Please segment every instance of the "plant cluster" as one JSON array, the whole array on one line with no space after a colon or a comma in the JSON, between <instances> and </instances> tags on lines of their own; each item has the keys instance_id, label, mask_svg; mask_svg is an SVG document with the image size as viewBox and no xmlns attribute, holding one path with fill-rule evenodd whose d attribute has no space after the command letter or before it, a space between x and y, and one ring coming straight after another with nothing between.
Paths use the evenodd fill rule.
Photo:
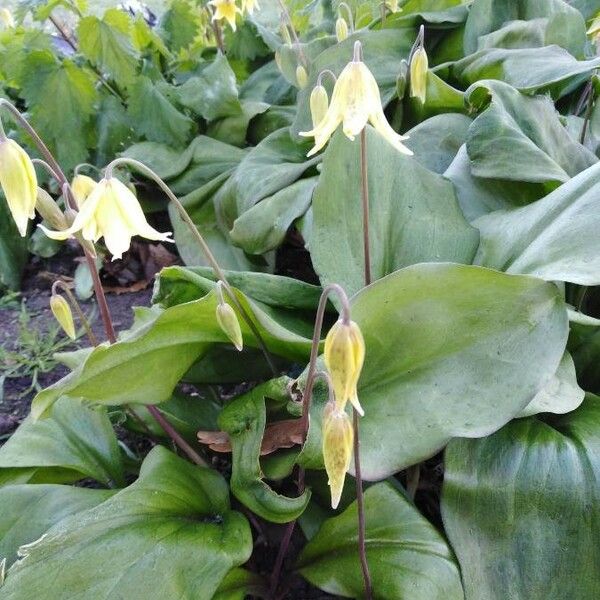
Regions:
<instances>
[{"instance_id":1,"label":"plant cluster","mask_svg":"<svg viewBox=\"0 0 600 600\"><path fill-rule=\"evenodd\" d=\"M38 235L77 240L89 265L107 341L57 356L72 372L35 396L29 416L0 450L0 597L12 600L40 598L284 598L293 571L329 594L372 600L596 600L600 586L600 447L599 310L600 128L596 3L590 0L407 0L403 2L312 2L297 14L283 3L213 0L207 6L175 0L157 28L119 11L79 19L77 58L57 57L51 69L22 65L22 78L57 71L88 74L94 94L90 108L112 97L134 138L95 154L96 170L86 177L76 163L92 155L80 138L81 157L61 146L73 141L72 124L59 136L35 101L56 87L31 88L14 77L1 104L0 177L8 214L20 239L39 217ZM113 259L122 256L134 236L174 243L187 266L167 267L158 275L150 308L138 308L132 329L115 333L94 260L100 239ZM277 261L294 242L307 250L319 284L274 273ZM72 307L88 330L74 295L55 284L51 309L68 336L76 335ZM146 456L134 456L116 437L117 423L154 441ZM173 234L148 224L149 199L168 208ZM184 8L189 11L170 31L191 33L181 45L160 35ZM57 3L24 2L40 18L50 18ZM137 61L128 63L118 39L127 39ZM155 132L176 131L184 119L185 135L168 139ZM93 42L83 42L88 18L94 18ZM8 40L32 33L9 24ZM137 179L141 203L128 181L135 172ZM138 27L148 44L133 43ZM79 14L82 5L62 1ZM269 566L260 564L267 545Z\"/></svg>"}]
</instances>

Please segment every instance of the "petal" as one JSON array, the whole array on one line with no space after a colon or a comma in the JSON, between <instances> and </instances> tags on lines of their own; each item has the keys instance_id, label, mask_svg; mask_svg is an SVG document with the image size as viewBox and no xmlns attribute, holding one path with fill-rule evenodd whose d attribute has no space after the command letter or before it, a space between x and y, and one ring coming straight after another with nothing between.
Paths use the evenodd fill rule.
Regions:
<instances>
[{"instance_id":1,"label":"petal","mask_svg":"<svg viewBox=\"0 0 600 600\"><path fill-rule=\"evenodd\" d=\"M414 153L400 142L410 138L407 136L403 136L394 131L387 121L382 109L375 113L371 114L369 119L375 130L379 133L393 146L399 151L404 154L411 156Z\"/></svg>"}]
</instances>

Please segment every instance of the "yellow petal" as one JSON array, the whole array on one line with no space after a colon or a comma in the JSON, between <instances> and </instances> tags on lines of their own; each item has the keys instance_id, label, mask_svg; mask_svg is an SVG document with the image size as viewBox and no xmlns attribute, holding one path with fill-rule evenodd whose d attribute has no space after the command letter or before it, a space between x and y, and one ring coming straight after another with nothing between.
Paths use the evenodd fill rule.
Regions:
<instances>
[{"instance_id":1,"label":"yellow petal","mask_svg":"<svg viewBox=\"0 0 600 600\"><path fill-rule=\"evenodd\" d=\"M68 303L60 294L53 294L50 299L50 306L52 313L67 335L69 337L74 340L76 337L75 328L72 313Z\"/></svg>"},{"instance_id":2,"label":"yellow petal","mask_svg":"<svg viewBox=\"0 0 600 600\"><path fill-rule=\"evenodd\" d=\"M81 207L85 201L97 185L97 182L90 177L78 174L72 179L71 188L72 192L78 207Z\"/></svg>"},{"instance_id":3,"label":"yellow petal","mask_svg":"<svg viewBox=\"0 0 600 600\"><path fill-rule=\"evenodd\" d=\"M220 327L239 352L243 349L243 338L239 322L236 314L232 307L228 304L223 302L217 305L216 314L217 321Z\"/></svg>"},{"instance_id":4,"label":"yellow petal","mask_svg":"<svg viewBox=\"0 0 600 600\"><path fill-rule=\"evenodd\" d=\"M426 87L428 68L428 58L425 50L423 47L419 47L414 53L411 59L410 68L410 96L418 98L423 105L426 100Z\"/></svg>"}]
</instances>

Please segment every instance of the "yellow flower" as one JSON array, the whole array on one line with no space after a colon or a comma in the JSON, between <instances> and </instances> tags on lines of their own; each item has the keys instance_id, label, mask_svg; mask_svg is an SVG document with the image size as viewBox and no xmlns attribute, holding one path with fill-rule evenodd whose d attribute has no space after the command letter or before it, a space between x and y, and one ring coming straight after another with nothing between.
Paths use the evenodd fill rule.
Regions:
<instances>
[{"instance_id":1,"label":"yellow flower","mask_svg":"<svg viewBox=\"0 0 600 600\"><path fill-rule=\"evenodd\" d=\"M0 142L0 184L5 196L12 215L21 236L26 236L28 220L35 217L35 208L37 197L37 179L33 163L25 151L13 140L4 137Z\"/></svg>"},{"instance_id":2,"label":"yellow flower","mask_svg":"<svg viewBox=\"0 0 600 600\"><path fill-rule=\"evenodd\" d=\"M260 6L259 5L258 0L242 0L242 10L243 14L244 12L248 14L253 14L254 10L260 10Z\"/></svg>"},{"instance_id":3,"label":"yellow flower","mask_svg":"<svg viewBox=\"0 0 600 600\"><path fill-rule=\"evenodd\" d=\"M411 59L410 66L410 96L418 98L424 105L426 98L426 87L428 68L428 59L427 54L424 48L421 45L414 53Z\"/></svg>"},{"instance_id":4,"label":"yellow flower","mask_svg":"<svg viewBox=\"0 0 600 600\"><path fill-rule=\"evenodd\" d=\"M72 313L68 303L60 294L52 294L50 301L50 306L52 313L67 335L69 337L74 340L76 337L75 328Z\"/></svg>"},{"instance_id":5,"label":"yellow flower","mask_svg":"<svg viewBox=\"0 0 600 600\"><path fill-rule=\"evenodd\" d=\"M379 90L376 80L365 64L360 60L361 46L357 40L354 47L354 58L343 70L336 82L328 111L318 126L307 132L300 132L300 136L315 137L315 145L310 151L307 156L313 155L323 148L338 126L343 122L343 130L346 136L352 140L361 132L369 121L378 132L392 145L402 153L410 155L413 153L400 142L408 136L402 136L395 132L389 124L384 114Z\"/></svg>"},{"instance_id":6,"label":"yellow flower","mask_svg":"<svg viewBox=\"0 0 600 600\"><path fill-rule=\"evenodd\" d=\"M359 402L357 394L357 385L363 365L365 353L364 339L358 325L353 321L345 322L340 318L333 326L328 333L325 340L324 355L325 364L331 378L337 409L343 411L348 400L350 401L359 414L363 416L364 412Z\"/></svg>"},{"instance_id":7,"label":"yellow flower","mask_svg":"<svg viewBox=\"0 0 600 600\"><path fill-rule=\"evenodd\" d=\"M71 188L72 192L78 207L81 208L85 201L97 185L97 182L90 177L78 174L72 179Z\"/></svg>"},{"instance_id":8,"label":"yellow flower","mask_svg":"<svg viewBox=\"0 0 600 600\"><path fill-rule=\"evenodd\" d=\"M121 257L123 253L129 249L132 237L138 235L151 240L173 242L170 238L171 232L160 233L149 225L146 220L142 209L136 197L130 189L115 177L103 178L94 188L82 205L71 227L62 231L51 231L39 224L49 238L63 240L79 232L85 240L96 241L103 236L106 247L113 256L113 260Z\"/></svg>"},{"instance_id":9,"label":"yellow flower","mask_svg":"<svg viewBox=\"0 0 600 600\"><path fill-rule=\"evenodd\" d=\"M208 3L215 8L215 12L211 20L220 20L225 19L231 27L233 31L236 31L236 15L243 13L237 5L236 6L235 0L212 0Z\"/></svg>"},{"instance_id":10,"label":"yellow flower","mask_svg":"<svg viewBox=\"0 0 600 600\"><path fill-rule=\"evenodd\" d=\"M217 322L222 330L227 336L239 352L243 349L243 340L239 322L236 313L230 305L224 302L220 302L217 306L216 313Z\"/></svg>"},{"instance_id":11,"label":"yellow flower","mask_svg":"<svg viewBox=\"0 0 600 600\"><path fill-rule=\"evenodd\" d=\"M335 405L328 403L324 411L322 429L322 447L324 461L330 488L332 509L337 508L342 494L346 473L349 467L352 455L353 443L353 430L351 422L348 416L343 410L339 410Z\"/></svg>"},{"instance_id":12,"label":"yellow flower","mask_svg":"<svg viewBox=\"0 0 600 600\"><path fill-rule=\"evenodd\" d=\"M328 102L328 95L325 87L321 85L317 85L313 89L311 93L309 102L313 127L317 127L327 112L329 103Z\"/></svg>"},{"instance_id":13,"label":"yellow flower","mask_svg":"<svg viewBox=\"0 0 600 600\"><path fill-rule=\"evenodd\" d=\"M6 29L15 27L15 22L13 17L10 11L6 8L0 8L0 23Z\"/></svg>"}]
</instances>

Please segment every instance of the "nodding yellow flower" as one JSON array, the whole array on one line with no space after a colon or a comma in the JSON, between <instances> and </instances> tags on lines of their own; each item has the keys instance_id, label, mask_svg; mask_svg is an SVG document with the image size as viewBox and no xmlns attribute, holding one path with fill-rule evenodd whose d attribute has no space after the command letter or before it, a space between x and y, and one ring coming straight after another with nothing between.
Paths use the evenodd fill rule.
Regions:
<instances>
[{"instance_id":1,"label":"nodding yellow flower","mask_svg":"<svg viewBox=\"0 0 600 600\"><path fill-rule=\"evenodd\" d=\"M341 42L347 39L349 31L348 24L343 17L338 17L335 27L337 42Z\"/></svg>"},{"instance_id":2,"label":"nodding yellow flower","mask_svg":"<svg viewBox=\"0 0 600 600\"><path fill-rule=\"evenodd\" d=\"M208 4L213 6L216 10L211 20L221 20L225 19L229 24L234 32L236 29L236 15L242 13L242 10L236 5L235 0L211 0Z\"/></svg>"},{"instance_id":3,"label":"nodding yellow flower","mask_svg":"<svg viewBox=\"0 0 600 600\"><path fill-rule=\"evenodd\" d=\"M313 127L317 127L327 112L329 104L328 95L325 87L321 85L317 85L312 90L309 103Z\"/></svg>"},{"instance_id":4,"label":"nodding yellow flower","mask_svg":"<svg viewBox=\"0 0 600 600\"><path fill-rule=\"evenodd\" d=\"M256 10L260 10L260 6L259 5L258 0L242 0L242 13L246 13L252 15L255 9Z\"/></svg>"},{"instance_id":5,"label":"nodding yellow flower","mask_svg":"<svg viewBox=\"0 0 600 600\"><path fill-rule=\"evenodd\" d=\"M357 385L363 365L365 353L364 339L358 326L353 320L346 323L340 318L333 326L326 336L324 350L324 361L332 381L333 389L337 408L343 411L348 400L350 401L359 414L363 416L364 412L359 402L357 394Z\"/></svg>"},{"instance_id":6,"label":"nodding yellow flower","mask_svg":"<svg viewBox=\"0 0 600 600\"><path fill-rule=\"evenodd\" d=\"M243 339L239 322L236 313L230 305L224 302L220 302L217 306L216 313L217 322L222 330L227 336L239 352L243 349Z\"/></svg>"},{"instance_id":7,"label":"nodding yellow flower","mask_svg":"<svg viewBox=\"0 0 600 600\"><path fill-rule=\"evenodd\" d=\"M11 213L21 236L26 236L28 220L35 217L35 208L37 197L37 179L33 163L27 154L14 140L0 136L0 184L5 196Z\"/></svg>"},{"instance_id":8,"label":"nodding yellow flower","mask_svg":"<svg viewBox=\"0 0 600 600\"><path fill-rule=\"evenodd\" d=\"M6 29L15 27L15 22L13 17L10 11L6 8L0 8L0 24Z\"/></svg>"},{"instance_id":9,"label":"nodding yellow flower","mask_svg":"<svg viewBox=\"0 0 600 600\"><path fill-rule=\"evenodd\" d=\"M54 316L68 337L74 340L76 339L75 327L71 310L67 301L59 294L52 294L50 301L50 307Z\"/></svg>"},{"instance_id":10,"label":"nodding yellow flower","mask_svg":"<svg viewBox=\"0 0 600 600\"><path fill-rule=\"evenodd\" d=\"M344 410L340 410L329 402L325 408L323 416L322 433L322 444L323 455L331 496L331 504L333 509L337 508L342 494L345 478L351 461L354 437L352 423Z\"/></svg>"},{"instance_id":11,"label":"nodding yellow flower","mask_svg":"<svg viewBox=\"0 0 600 600\"><path fill-rule=\"evenodd\" d=\"M113 256L113 260L121 258L122 254L129 249L132 237L138 235L151 240L169 242L174 241L170 238L171 232L161 233L150 226L146 220L142 209L136 197L130 189L115 177L103 178L94 188L82 205L74 220L73 224L68 229L61 231L50 231L42 225L38 225L49 238L63 240L80 232L84 240L97 241L100 237L104 237L106 247Z\"/></svg>"},{"instance_id":12,"label":"nodding yellow flower","mask_svg":"<svg viewBox=\"0 0 600 600\"><path fill-rule=\"evenodd\" d=\"M307 84L308 80L308 76L306 70L302 65L298 65L296 69L296 78L299 89L303 89Z\"/></svg>"},{"instance_id":13,"label":"nodding yellow flower","mask_svg":"<svg viewBox=\"0 0 600 600\"><path fill-rule=\"evenodd\" d=\"M414 53L411 58L410 67L410 96L418 98L424 105L426 98L426 87L428 68L428 57L424 48L421 45Z\"/></svg>"},{"instance_id":14,"label":"nodding yellow flower","mask_svg":"<svg viewBox=\"0 0 600 600\"><path fill-rule=\"evenodd\" d=\"M413 153L400 142L409 138L395 132L389 124L384 114L379 90L376 80L365 64L360 60L361 50L361 42L357 41L354 46L354 56L352 61L344 68L335 84L330 105L325 116L319 124L310 131L306 132L300 132L300 136L315 137L315 145L306 156L310 157L322 149L340 124L343 123L343 130L345 135L352 140L361 132L369 121L378 132L392 145L402 153L410 155Z\"/></svg>"},{"instance_id":15,"label":"nodding yellow flower","mask_svg":"<svg viewBox=\"0 0 600 600\"><path fill-rule=\"evenodd\" d=\"M73 179L71 184L71 188L73 195L78 207L81 208L83 204L96 186L97 182L89 176L77 174Z\"/></svg>"}]
</instances>

